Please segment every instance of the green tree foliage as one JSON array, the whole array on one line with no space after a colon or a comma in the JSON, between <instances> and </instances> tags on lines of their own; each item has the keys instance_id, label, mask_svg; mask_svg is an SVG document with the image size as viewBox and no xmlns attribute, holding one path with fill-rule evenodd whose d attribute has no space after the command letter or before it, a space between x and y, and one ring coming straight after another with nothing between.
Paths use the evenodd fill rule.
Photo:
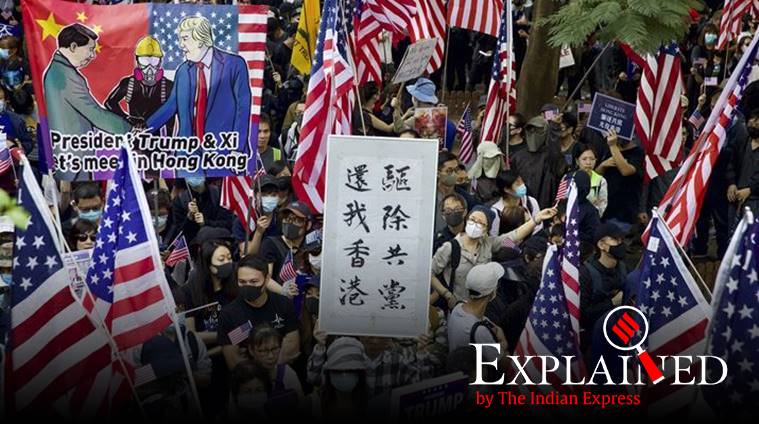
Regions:
<instances>
[{"instance_id":1,"label":"green tree foliage","mask_svg":"<svg viewBox=\"0 0 759 424\"><path fill-rule=\"evenodd\" d=\"M595 31L599 41L604 42L616 40L629 44L640 53L654 52L664 43L683 38L690 24L689 9L703 10L704 4L699 0L570 0L555 13L539 23L547 28L550 35L549 44L557 48L565 44L577 46L585 42L588 36Z\"/></svg>"},{"instance_id":2,"label":"green tree foliage","mask_svg":"<svg viewBox=\"0 0 759 424\"><path fill-rule=\"evenodd\" d=\"M0 190L0 215L5 215L13 222L15 226L21 229L25 229L28 224L29 218L29 214L21 207L17 205L15 199L11 198L4 190Z\"/></svg>"}]
</instances>

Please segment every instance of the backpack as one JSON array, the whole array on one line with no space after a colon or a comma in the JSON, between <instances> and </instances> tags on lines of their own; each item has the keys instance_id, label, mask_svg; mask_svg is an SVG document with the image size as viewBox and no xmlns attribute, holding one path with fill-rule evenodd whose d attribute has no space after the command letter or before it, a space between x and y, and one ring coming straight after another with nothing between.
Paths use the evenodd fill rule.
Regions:
<instances>
[{"instance_id":1,"label":"backpack","mask_svg":"<svg viewBox=\"0 0 759 424\"><path fill-rule=\"evenodd\" d=\"M455 281L455 274L457 269L460 264L461 258L461 246L455 238L450 241L445 243L451 243L451 249L450 264L451 270L450 277L450 281L446 281L443 271L438 276L438 280L442 282L450 292L453 289Z\"/></svg>"},{"instance_id":2,"label":"backpack","mask_svg":"<svg viewBox=\"0 0 759 424\"><path fill-rule=\"evenodd\" d=\"M489 332L494 340L497 342L497 338L495 332L494 325L490 320L482 319L484 320L477 321L472 327L470 331L470 343L477 343L475 339L476 333L479 327L485 327Z\"/></svg>"}]
</instances>

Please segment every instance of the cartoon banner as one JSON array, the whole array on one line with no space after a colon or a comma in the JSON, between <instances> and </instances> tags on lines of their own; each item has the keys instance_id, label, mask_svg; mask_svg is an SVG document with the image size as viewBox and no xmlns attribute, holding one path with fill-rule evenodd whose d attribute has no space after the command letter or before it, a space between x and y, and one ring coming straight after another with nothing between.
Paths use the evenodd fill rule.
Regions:
<instances>
[{"instance_id":1,"label":"cartoon banner","mask_svg":"<svg viewBox=\"0 0 759 424\"><path fill-rule=\"evenodd\" d=\"M96 6L51 0L25 0L22 5L23 20L43 138L41 154L49 165L53 163L56 177L69 180L109 179L118 164L119 146L125 142L131 144L138 169L151 176L175 177L240 175L254 172L256 166L255 153L263 83L267 10L266 6L219 6L179 4L147 4Z\"/></svg>"}]
</instances>

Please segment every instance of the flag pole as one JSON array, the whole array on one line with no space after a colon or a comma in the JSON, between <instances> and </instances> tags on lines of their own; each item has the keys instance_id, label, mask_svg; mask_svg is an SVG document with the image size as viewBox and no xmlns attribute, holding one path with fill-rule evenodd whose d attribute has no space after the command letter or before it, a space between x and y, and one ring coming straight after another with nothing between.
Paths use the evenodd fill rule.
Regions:
<instances>
[{"instance_id":1,"label":"flag pole","mask_svg":"<svg viewBox=\"0 0 759 424\"><path fill-rule=\"evenodd\" d=\"M732 34L730 29L730 25L733 19L734 5L735 1L732 1L730 5L727 33L727 41L725 47L725 62L723 65L723 81L727 76L728 60L730 51L730 47L729 45L731 41Z\"/></svg>"},{"instance_id":2,"label":"flag pole","mask_svg":"<svg viewBox=\"0 0 759 424\"><path fill-rule=\"evenodd\" d=\"M567 98L562 108L561 107L561 112L564 112L571 103L571 100L577 93L582 87L592 71L608 48L612 45L611 41L606 44L604 48L594 60L573 91Z\"/></svg>"},{"instance_id":3,"label":"flag pole","mask_svg":"<svg viewBox=\"0 0 759 424\"><path fill-rule=\"evenodd\" d=\"M445 59L444 61L442 85L441 103L445 103L445 96L447 89L447 77L448 55L449 47L450 31L450 27L446 26L446 31L445 54Z\"/></svg>"},{"instance_id":4,"label":"flag pole","mask_svg":"<svg viewBox=\"0 0 759 424\"><path fill-rule=\"evenodd\" d=\"M349 46L346 50L354 75L353 78L353 85L359 107L363 135L367 134L366 126L363 114L363 107L358 85L358 80L357 76L358 72L352 55ZM347 22L345 18L344 7L339 7L342 18L342 24L347 37L348 32L347 27Z\"/></svg>"}]
</instances>

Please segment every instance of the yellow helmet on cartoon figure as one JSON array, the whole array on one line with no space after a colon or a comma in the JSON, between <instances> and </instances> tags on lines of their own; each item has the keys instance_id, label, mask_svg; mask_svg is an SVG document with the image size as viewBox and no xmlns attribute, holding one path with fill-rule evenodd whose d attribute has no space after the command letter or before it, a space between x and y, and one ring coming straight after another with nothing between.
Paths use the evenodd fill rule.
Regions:
<instances>
[{"instance_id":1,"label":"yellow helmet on cartoon figure","mask_svg":"<svg viewBox=\"0 0 759 424\"><path fill-rule=\"evenodd\" d=\"M144 37L137 43L135 51L135 55L138 57L150 56L151 57L163 57L163 53L159 42L154 38L149 35Z\"/></svg>"}]
</instances>

